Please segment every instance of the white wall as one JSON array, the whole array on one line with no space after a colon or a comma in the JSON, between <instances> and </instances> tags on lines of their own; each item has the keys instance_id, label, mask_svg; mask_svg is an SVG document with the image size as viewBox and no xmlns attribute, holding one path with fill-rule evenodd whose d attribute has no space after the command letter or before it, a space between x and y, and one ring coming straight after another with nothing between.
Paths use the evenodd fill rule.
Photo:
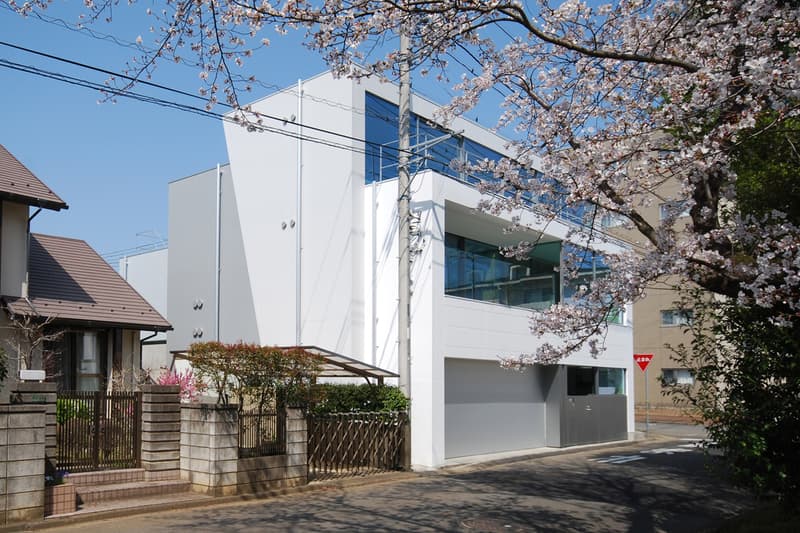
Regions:
<instances>
[{"instance_id":1,"label":"white wall","mask_svg":"<svg viewBox=\"0 0 800 533\"><path fill-rule=\"evenodd\" d=\"M16 297L22 296L23 283L26 279L27 265L27 232L28 206L12 202L2 202L1 210L2 218L0 222L0 246L2 246L0 257L0 294Z\"/></svg>"},{"instance_id":2,"label":"white wall","mask_svg":"<svg viewBox=\"0 0 800 533\"><path fill-rule=\"evenodd\" d=\"M120 260L119 271L123 278L157 311L163 316L167 316L168 249L161 249L125 257ZM151 331L140 331L139 335L140 339L147 339L152 342L160 342L160 344L151 344L141 347L141 368L150 370L153 378L158 376L160 367L168 367L171 363L171 357L167 349L165 332L160 332L154 335Z\"/></svg>"},{"instance_id":3,"label":"white wall","mask_svg":"<svg viewBox=\"0 0 800 533\"><path fill-rule=\"evenodd\" d=\"M364 158L357 150L349 151L306 141L298 152L298 141L287 136L249 131L227 123L225 129L257 327L261 344L291 345L297 343L297 259L298 231L301 236L300 273L300 344L315 344L397 372L397 180L390 180L371 186L364 186ZM439 466L444 460L444 364L446 356L496 362L499 356L531 352L538 341L529 333L529 311L444 297L444 233L448 209L458 207L458 217L495 231L504 224L495 218L471 212L481 198L479 191L433 172L422 172L412 178L412 209L420 213L423 242L412 266L411 324L412 464L420 468ZM304 82L302 101L293 87L252 104L256 111L287 121L266 121L270 126L301 134L291 120L292 115L308 125L363 139L364 118L363 111L365 88L389 100L396 100L396 86L367 81L361 84L324 75ZM630 329L613 326L607 341L609 356L600 364L583 353L569 359L567 363L632 369ZM504 141L477 125L460 120L452 127L492 148L502 152ZM521 221L547 233L553 240L566 238L568 226L539 220L527 211ZM435 106L420 98L413 99L412 110L431 117ZM306 134L340 144L351 141L306 128ZM298 211L298 194L302 195L302 209Z\"/></svg>"},{"instance_id":4,"label":"white wall","mask_svg":"<svg viewBox=\"0 0 800 533\"><path fill-rule=\"evenodd\" d=\"M227 123L225 130L239 211L243 243L248 265L261 344L313 344L348 355L363 356L364 317L365 307L363 289L363 157L350 151L305 141L299 153L297 140L286 136L255 132ZM295 87L254 103L253 109L266 115L287 118L287 124L271 121L271 125L298 134L298 129L289 119L302 116L303 124L337 131L347 135L363 135L363 124L348 109L331 105L321 99L338 101L347 106L353 103L354 84L334 83L328 75L305 81L302 102ZM301 233L300 336L297 340L297 232ZM306 128L304 134L342 144L343 139ZM302 194L302 209L298 213L297 194Z\"/></svg>"},{"instance_id":5,"label":"white wall","mask_svg":"<svg viewBox=\"0 0 800 533\"><path fill-rule=\"evenodd\" d=\"M437 467L445 462L445 360L449 358L499 363L501 357L512 357L533 352L538 343L557 340L553 337L533 338L530 327L531 313L527 309L444 296L445 262L444 237L448 214L452 214L458 224L471 224L475 234L501 238L501 229L507 222L472 212L480 196L473 188L432 172L424 172L415 176L412 182L412 210L419 212L422 244L412 263L411 337L412 465L418 469ZM397 180L389 180L379 184L366 186L364 192L365 204L375 206L365 214L366 239L365 270L375 261L376 291L374 318L371 311L368 320L375 319L376 362L380 366L396 371L397 254L396 217ZM611 325L605 341L607 352L598 360L584 350L563 361L568 364L623 368L627 370L628 391L632 391L632 332L630 327ZM564 238L567 232L566 226L550 223L547 227L548 238ZM633 395L629 394L629 428L633 431ZM371 275L368 271L365 301L371 302ZM539 222L532 215L522 220L535 228ZM510 242L519 242L521 235L502 236ZM373 237L372 212L375 216Z\"/></svg>"},{"instance_id":6,"label":"white wall","mask_svg":"<svg viewBox=\"0 0 800 533\"><path fill-rule=\"evenodd\" d=\"M163 249L124 257L120 260L119 271L123 278L157 311L163 316L167 316L167 282L168 260L168 249ZM149 332L142 332L142 336L150 336Z\"/></svg>"}]
</instances>

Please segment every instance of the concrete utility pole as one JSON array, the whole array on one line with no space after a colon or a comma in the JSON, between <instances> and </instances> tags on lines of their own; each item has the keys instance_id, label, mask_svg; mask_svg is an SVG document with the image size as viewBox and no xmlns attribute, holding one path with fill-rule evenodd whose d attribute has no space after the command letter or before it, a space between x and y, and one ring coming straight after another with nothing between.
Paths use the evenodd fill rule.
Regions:
<instances>
[{"instance_id":1,"label":"concrete utility pole","mask_svg":"<svg viewBox=\"0 0 800 533\"><path fill-rule=\"evenodd\" d=\"M405 28L401 28L400 37L400 52L401 58L399 66L400 82L399 91L398 178L399 258L398 272L399 276L398 293L398 363L399 385L404 394L410 398L410 298L411 291L410 274L410 243L409 239L410 201L409 153L410 143L410 62L410 41Z\"/></svg>"}]
</instances>

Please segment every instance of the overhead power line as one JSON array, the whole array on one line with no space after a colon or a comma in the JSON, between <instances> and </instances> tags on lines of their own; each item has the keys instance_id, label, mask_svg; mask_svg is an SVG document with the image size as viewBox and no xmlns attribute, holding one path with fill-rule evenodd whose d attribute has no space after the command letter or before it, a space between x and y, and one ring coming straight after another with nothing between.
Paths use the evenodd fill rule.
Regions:
<instances>
[{"instance_id":1,"label":"overhead power line","mask_svg":"<svg viewBox=\"0 0 800 533\"><path fill-rule=\"evenodd\" d=\"M200 101L207 102L206 98L182 90L145 80L141 80L131 76L70 59L6 42L0 40L0 45L49 59L129 81L142 85L162 90ZM255 111L242 111L259 119L266 119L278 122L284 125L288 123L301 128L342 138L366 145L381 146L377 143L349 135L306 124L302 124L294 120ZM126 96L132 93L126 89L120 89L98 84L101 92L115 96ZM236 109L229 104L221 102L218 104L230 110ZM222 117L219 113L208 112L212 115ZM252 127L263 127L263 125L257 126Z\"/></svg>"}]
</instances>

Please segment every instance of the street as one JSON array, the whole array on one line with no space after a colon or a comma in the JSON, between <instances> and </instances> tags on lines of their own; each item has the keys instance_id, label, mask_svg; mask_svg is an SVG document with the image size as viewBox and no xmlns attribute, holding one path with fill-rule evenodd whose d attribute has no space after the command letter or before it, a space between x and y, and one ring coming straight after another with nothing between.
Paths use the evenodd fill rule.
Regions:
<instances>
[{"instance_id":1,"label":"street","mask_svg":"<svg viewBox=\"0 0 800 533\"><path fill-rule=\"evenodd\" d=\"M501 464L459 468L406 480L319 491L250 502L166 512L72 525L56 529L65 532L171 532L187 530L210 532L249 531L303 532L308 531L353 531L502 532L525 531L550 532L576 531L597 532L694 532L710 528L748 506L751 501L746 495L728 486L719 474L705 467L708 460L692 440L677 438L670 441L627 443L618 447L535 458Z\"/></svg>"}]
</instances>

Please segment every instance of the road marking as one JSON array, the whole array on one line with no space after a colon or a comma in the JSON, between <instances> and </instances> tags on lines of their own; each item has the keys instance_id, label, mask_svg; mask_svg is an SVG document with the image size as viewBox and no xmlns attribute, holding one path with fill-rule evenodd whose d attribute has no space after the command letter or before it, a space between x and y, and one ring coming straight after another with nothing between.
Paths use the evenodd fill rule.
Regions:
<instances>
[{"instance_id":1,"label":"road marking","mask_svg":"<svg viewBox=\"0 0 800 533\"><path fill-rule=\"evenodd\" d=\"M638 455L631 455L627 456L623 455L612 455L614 456L600 458L590 459L590 460L598 463L611 464L622 464L626 463L645 459L645 457Z\"/></svg>"},{"instance_id":2,"label":"road marking","mask_svg":"<svg viewBox=\"0 0 800 533\"><path fill-rule=\"evenodd\" d=\"M638 453L659 455L661 454L670 455L677 453L681 453L690 452L693 450L677 447L672 448L659 448L648 450L643 450Z\"/></svg>"}]
</instances>

